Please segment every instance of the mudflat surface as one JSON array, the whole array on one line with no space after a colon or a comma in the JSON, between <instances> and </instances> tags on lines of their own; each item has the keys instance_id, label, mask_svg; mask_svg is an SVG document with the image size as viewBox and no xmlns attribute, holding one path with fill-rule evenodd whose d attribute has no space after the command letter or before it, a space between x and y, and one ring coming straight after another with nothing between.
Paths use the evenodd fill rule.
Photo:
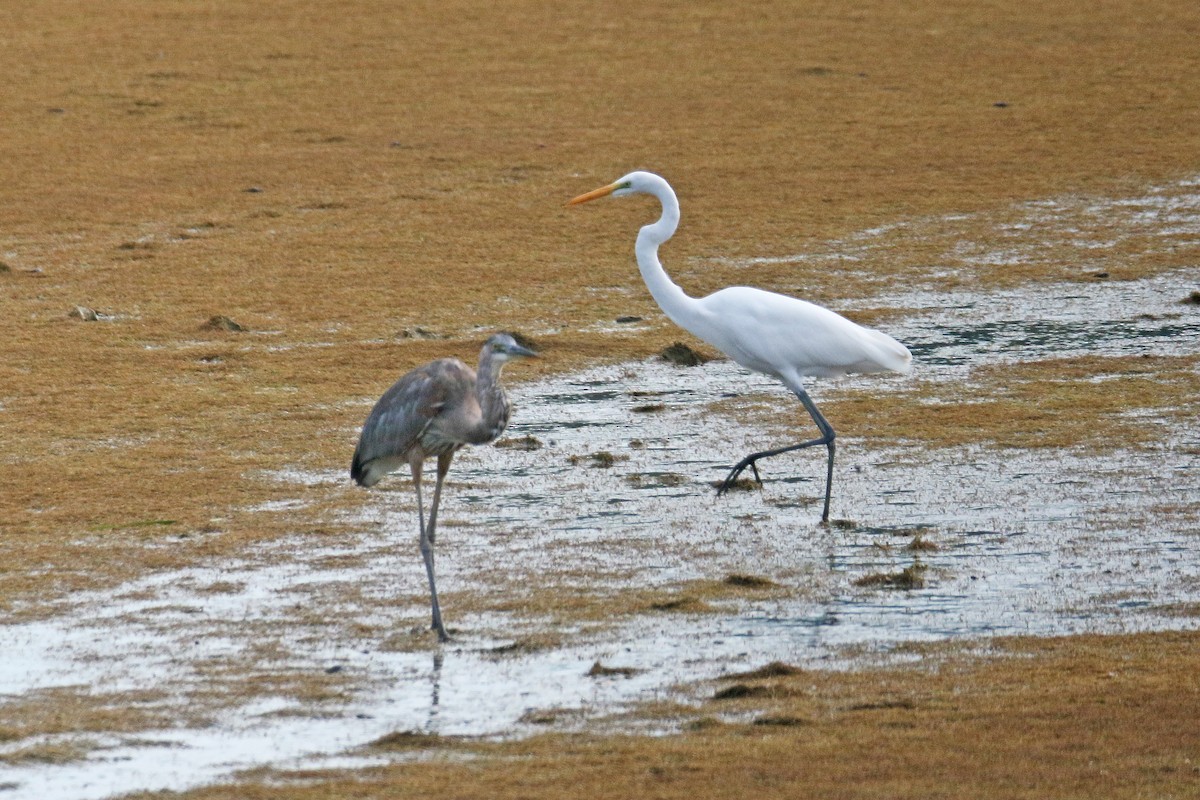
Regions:
<instances>
[{"instance_id":1,"label":"mudflat surface","mask_svg":"<svg viewBox=\"0 0 1200 800\"><path fill-rule=\"evenodd\" d=\"M826 605L875 625L936 609L949 588L986 606L964 558L1002 555L989 568L997 596L1035 598L996 622L967 601L950 636L1192 629L1196 614L1197 306L1185 301L1199 288L1200 24L1191 2L1084 4L641 4L127 3L40 2L0 10L6 131L0 142L0 601L9 643L37 639L4 680L0 759L22 770L9 792L34 791L46 764L79 768L151 731L212 728L230 713L327 718L391 672L436 679L443 667L357 663L326 673L314 641L429 658L434 643L412 633L424 602L407 481L367 494L341 482L361 422L376 396L407 368L444 354L471 360L488 331L511 328L534 338L544 358L508 371L537 450L512 447L464 459L451 477L446 521L447 615L471 657L512 645L538 663L616 655L621 636L750 618L801 631L694 669L645 670L634 681L703 679L768 658L813 665L858 647L878 658L880 637L812 643ZM740 282L806 297L898 335L918 356L913 378L817 384L813 392L843 436L832 531L814 527L817 464L800 459L772 468L768 490L713 503L704 482L759 437L794 437L803 419L767 384L718 365L655 378L642 363L676 340L698 345L658 313L635 269L632 238L658 211L644 198L564 208L562 202L639 167L664 174L680 194L684 222L661 256L675 279L693 295ZM1187 650L1190 632L1077 640L1094 669L1153 652L1155 636ZM1179 739L1179 749L1146 751L1134 770L1166 797L1196 786ZM1100 682L1047 668L1035 674L1070 691L1036 694L1051 717L1106 691ZM914 566L913 543L927 542L925 588L869 596L851 582ZM1129 692L1141 698L1195 683L1183 659L1146 660ZM334 575L298 609L239 605L260 584L285 598L299 576ZM105 684L136 652L180 661L163 683ZM193 772L113 788L180 788L224 778L219 752ZM681 757L622 743L580 755L625 764ZM1027 729L1002 714L986 732L1019 750ZM626 537L631 507L662 530ZM765 775L782 770L783 751L755 750ZM1069 777L1093 797L1105 776L1083 770ZM942 763L931 785L950 793L961 776ZM545 580L508 568L525 549ZM647 578L664 552L688 567ZM699 454L679 450L675 425L692 431ZM212 615L253 606L240 629ZM1070 636L1045 647L1050 664L1073 648ZM402 769L373 777L389 792L406 779ZM696 793L682 770L662 793ZM81 684L68 677L82 663L102 666ZM97 649L105 630L140 634ZM807 543L789 554L778 543L789 532ZM670 730L676 711L644 712ZM187 638L214 644L192 654L178 649ZM1115 715L1132 739L1144 721ZM270 624L304 631L276 642ZM573 705L569 694L530 703ZM261 570L283 562L284 582ZM751 711L720 724L752 725ZM978 667L982 687L1001 673Z\"/></svg>"}]
</instances>

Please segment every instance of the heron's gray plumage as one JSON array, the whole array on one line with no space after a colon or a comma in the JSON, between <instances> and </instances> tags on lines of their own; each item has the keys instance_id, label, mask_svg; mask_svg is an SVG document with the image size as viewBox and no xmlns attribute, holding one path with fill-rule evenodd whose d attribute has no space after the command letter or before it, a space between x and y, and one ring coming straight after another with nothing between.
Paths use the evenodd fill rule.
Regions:
<instances>
[{"instance_id":1,"label":"heron's gray plumage","mask_svg":"<svg viewBox=\"0 0 1200 800\"><path fill-rule=\"evenodd\" d=\"M513 409L499 381L504 364L512 358L537 355L516 342L510 334L491 335L481 350L477 371L455 358L441 358L406 373L381 396L365 422L351 465L351 476L360 486L371 487L388 473L409 465L417 495L420 526L420 543L429 578L434 627L442 640L448 639L441 621L433 569L433 546L436 535L437 511L444 479L454 453L466 444L485 444L498 438L507 426ZM427 527L421 497L421 478L425 459L438 458L437 479Z\"/></svg>"}]
</instances>

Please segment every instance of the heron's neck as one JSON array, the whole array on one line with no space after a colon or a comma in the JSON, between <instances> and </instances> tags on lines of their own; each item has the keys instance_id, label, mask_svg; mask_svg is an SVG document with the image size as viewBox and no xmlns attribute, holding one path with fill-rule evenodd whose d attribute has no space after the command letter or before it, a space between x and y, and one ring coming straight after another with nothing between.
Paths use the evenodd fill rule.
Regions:
<instances>
[{"instance_id":1,"label":"heron's neck","mask_svg":"<svg viewBox=\"0 0 1200 800\"><path fill-rule=\"evenodd\" d=\"M502 361L494 360L489 357L482 357L479 363L476 384L476 395L481 411L481 418L478 424L476 434L471 440L477 443L487 442L497 438L506 428L511 412L511 405L500 383L500 376L503 365Z\"/></svg>"},{"instance_id":2,"label":"heron's neck","mask_svg":"<svg viewBox=\"0 0 1200 800\"><path fill-rule=\"evenodd\" d=\"M690 330L695 301L673 282L663 269L658 257L658 247L672 237L676 230L680 219L680 211L677 199L671 187L664 181L661 186L655 188L652 192L662 203L662 214L659 220L640 229L636 242L635 251L641 275L656 302L673 322Z\"/></svg>"}]
</instances>

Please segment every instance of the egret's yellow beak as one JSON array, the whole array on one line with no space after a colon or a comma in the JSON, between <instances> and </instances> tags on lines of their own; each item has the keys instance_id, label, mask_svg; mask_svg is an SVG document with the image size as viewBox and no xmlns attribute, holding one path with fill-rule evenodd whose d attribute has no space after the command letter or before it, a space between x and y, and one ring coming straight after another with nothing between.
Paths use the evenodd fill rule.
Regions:
<instances>
[{"instance_id":1,"label":"egret's yellow beak","mask_svg":"<svg viewBox=\"0 0 1200 800\"><path fill-rule=\"evenodd\" d=\"M578 196L572 199L565 204L569 206L583 203L609 195L618 187L619 183L613 183Z\"/></svg>"}]
</instances>

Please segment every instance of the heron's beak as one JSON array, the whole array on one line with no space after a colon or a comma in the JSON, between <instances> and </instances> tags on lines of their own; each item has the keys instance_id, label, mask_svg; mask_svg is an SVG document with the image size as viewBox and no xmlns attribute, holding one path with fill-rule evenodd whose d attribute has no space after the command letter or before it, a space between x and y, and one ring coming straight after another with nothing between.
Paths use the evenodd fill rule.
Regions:
<instances>
[{"instance_id":1,"label":"heron's beak","mask_svg":"<svg viewBox=\"0 0 1200 800\"><path fill-rule=\"evenodd\" d=\"M618 183L613 183L578 196L567 202L566 205L571 206L591 201L609 195L618 188Z\"/></svg>"},{"instance_id":2,"label":"heron's beak","mask_svg":"<svg viewBox=\"0 0 1200 800\"><path fill-rule=\"evenodd\" d=\"M520 345L516 345L509 348L507 352L511 356L535 358L539 357L539 354L533 350Z\"/></svg>"}]
</instances>

